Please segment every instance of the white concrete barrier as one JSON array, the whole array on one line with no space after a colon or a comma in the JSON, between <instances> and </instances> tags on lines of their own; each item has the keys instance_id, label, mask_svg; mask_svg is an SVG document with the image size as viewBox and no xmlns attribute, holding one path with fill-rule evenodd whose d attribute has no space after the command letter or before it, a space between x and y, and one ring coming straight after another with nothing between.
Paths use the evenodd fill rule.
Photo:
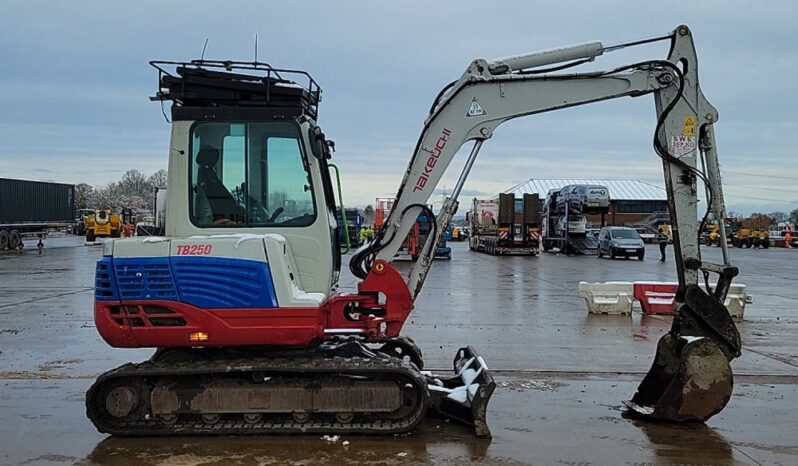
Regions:
<instances>
[{"instance_id":1,"label":"white concrete barrier","mask_svg":"<svg viewBox=\"0 0 798 466\"><path fill-rule=\"evenodd\" d=\"M633 299L633 284L630 282L615 282L597 283L579 282L578 287L579 296L585 299L589 315L590 314L627 315L631 316Z\"/></svg>"},{"instance_id":2,"label":"white concrete barrier","mask_svg":"<svg viewBox=\"0 0 798 466\"><path fill-rule=\"evenodd\" d=\"M747 289L745 284L732 284L729 289L726 299L724 303L732 317L737 320L743 320L746 305L753 302L753 297L747 293ZM699 284L700 288L706 292L706 288L704 284ZM710 287L714 289L715 284L710 284Z\"/></svg>"}]
</instances>

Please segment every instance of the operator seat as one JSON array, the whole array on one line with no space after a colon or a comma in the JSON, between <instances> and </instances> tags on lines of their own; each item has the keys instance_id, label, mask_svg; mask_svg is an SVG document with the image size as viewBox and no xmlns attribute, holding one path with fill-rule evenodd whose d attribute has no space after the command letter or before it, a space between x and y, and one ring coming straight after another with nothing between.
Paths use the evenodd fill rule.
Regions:
<instances>
[{"instance_id":1,"label":"operator seat","mask_svg":"<svg viewBox=\"0 0 798 466\"><path fill-rule=\"evenodd\" d=\"M197 206L207 205L210 210L210 221L215 222L222 219L226 219L237 222L242 220L243 210L219 178L214 168L219 160L219 149L204 144L197 153L196 162L199 167L197 177ZM199 214L198 210L195 206L195 214Z\"/></svg>"}]
</instances>

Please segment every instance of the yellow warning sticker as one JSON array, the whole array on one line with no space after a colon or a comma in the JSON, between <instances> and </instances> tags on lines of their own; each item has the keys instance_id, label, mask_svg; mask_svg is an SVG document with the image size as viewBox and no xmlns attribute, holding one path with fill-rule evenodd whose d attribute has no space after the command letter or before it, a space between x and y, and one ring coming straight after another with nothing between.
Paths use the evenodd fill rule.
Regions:
<instances>
[{"instance_id":1,"label":"yellow warning sticker","mask_svg":"<svg viewBox=\"0 0 798 466\"><path fill-rule=\"evenodd\" d=\"M695 136L695 124L696 120L695 116L689 115L684 117L684 121L683 136Z\"/></svg>"}]
</instances>

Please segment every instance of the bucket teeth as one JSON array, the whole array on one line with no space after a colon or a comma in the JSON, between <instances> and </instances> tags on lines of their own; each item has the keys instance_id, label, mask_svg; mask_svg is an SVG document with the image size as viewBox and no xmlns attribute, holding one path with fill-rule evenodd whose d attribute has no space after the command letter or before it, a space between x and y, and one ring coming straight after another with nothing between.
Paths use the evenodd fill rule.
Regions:
<instances>
[{"instance_id":1,"label":"bucket teeth","mask_svg":"<svg viewBox=\"0 0 798 466\"><path fill-rule=\"evenodd\" d=\"M436 412L442 416L474 427L476 437L491 438L491 434L487 421L486 413L488 404L495 388L495 381L483 359L471 346L459 349L454 360L454 367L455 375L448 378L443 378L433 375L427 375L431 406Z\"/></svg>"}]
</instances>

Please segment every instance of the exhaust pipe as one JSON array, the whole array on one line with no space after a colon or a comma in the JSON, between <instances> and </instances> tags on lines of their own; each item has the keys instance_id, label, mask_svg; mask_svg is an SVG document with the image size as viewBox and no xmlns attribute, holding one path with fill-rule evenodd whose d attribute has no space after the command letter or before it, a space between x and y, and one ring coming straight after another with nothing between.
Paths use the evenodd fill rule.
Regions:
<instances>
[{"instance_id":1,"label":"exhaust pipe","mask_svg":"<svg viewBox=\"0 0 798 466\"><path fill-rule=\"evenodd\" d=\"M444 378L426 373L432 409L442 416L473 427L477 437L486 438L492 437L487 421L486 414L488 404L495 388L495 381L483 359L476 352L472 347L469 346L458 350L453 363L455 375L448 378Z\"/></svg>"}]
</instances>

